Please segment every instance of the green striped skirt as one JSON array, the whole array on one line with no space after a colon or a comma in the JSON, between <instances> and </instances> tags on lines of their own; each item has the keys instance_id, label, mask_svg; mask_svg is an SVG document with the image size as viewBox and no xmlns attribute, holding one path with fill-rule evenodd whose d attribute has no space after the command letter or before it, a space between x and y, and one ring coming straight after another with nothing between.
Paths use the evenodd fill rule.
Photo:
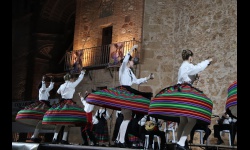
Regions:
<instances>
[{"instance_id":1,"label":"green striped skirt","mask_svg":"<svg viewBox=\"0 0 250 150\"><path fill-rule=\"evenodd\" d=\"M33 103L29 105L25 106L25 108L20 110L17 114L15 120L18 122L29 125L34 126L36 126L38 122L42 120L45 113L50 107L46 105L46 103L38 100ZM55 127L53 126L43 126L43 128L49 129L53 129Z\"/></svg>"},{"instance_id":2,"label":"green striped skirt","mask_svg":"<svg viewBox=\"0 0 250 150\"><path fill-rule=\"evenodd\" d=\"M228 95L226 103L226 109L231 107L233 106L237 106L237 81L234 81L236 82L232 82L234 83L230 85L228 89Z\"/></svg>"},{"instance_id":3,"label":"green striped skirt","mask_svg":"<svg viewBox=\"0 0 250 150\"><path fill-rule=\"evenodd\" d=\"M151 101L149 107L149 115L157 116L164 116L177 117L184 116L197 119L202 122L210 124L211 122L211 117L213 105L212 101L206 96L203 92L189 84L183 83L185 84L177 84L173 86L170 86L160 91Z\"/></svg>"},{"instance_id":4,"label":"green striped skirt","mask_svg":"<svg viewBox=\"0 0 250 150\"><path fill-rule=\"evenodd\" d=\"M145 97L151 97L149 96L153 93L147 92L141 92L141 95L133 93L126 88L122 86L120 86L113 88L109 88L101 90L91 93L86 97L86 101L91 104L96 105L103 107L112 109L116 110L127 109L137 112L141 112L145 114L149 113L148 112L149 105L150 101L150 99ZM142 93L143 94L145 94L143 97Z\"/></svg>"},{"instance_id":5,"label":"green striped skirt","mask_svg":"<svg viewBox=\"0 0 250 150\"><path fill-rule=\"evenodd\" d=\"M63 100L59 102L61 103L54 104L45 114L43 118L42 124L51 124L58 125L56 124L65 125L80 126L85 125L87 120L86 117L86 113L83 108L74 103L72 100Z\"/></svg>"}]
</instances>

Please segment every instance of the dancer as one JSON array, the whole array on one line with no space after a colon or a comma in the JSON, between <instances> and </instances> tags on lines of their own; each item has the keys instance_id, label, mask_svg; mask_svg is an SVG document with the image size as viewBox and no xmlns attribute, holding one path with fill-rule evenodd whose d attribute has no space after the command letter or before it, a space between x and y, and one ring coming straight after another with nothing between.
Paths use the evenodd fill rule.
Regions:
<instances>
[{"instance_id":1,"label":"dancer","mask_svg":"<svg viewBox=\"0 0 250 150\"><path fill-rule=\"evenodd\" d=\"M138 45L134 45L128 52L125 56L121 61L121 65L119 69L119 78L120 86L113 88L111 88L100 90L90 94L86 99L87 102L95 105L104 106L107 108L115 109L117 110L121 110L122 114L124 115L124 119L122 123L121 124L119 132L117 141L120 142L120 147L126 147L125 139L125 135L127 127L132 115L132 111L134 111L140 113L147 114L148 112L148 107L152 96L152 92L142 92L132 88L132 84L140 84L145 83L149 80L154 78L154 74L151 73L148 77L140 78L138 80L132 70L133 66L134 68L134 63L136 63L131 55L132 52L137 48L138 48Z\"/></svg>"},{"instance_id":2,"label":"dancer","mask_svg":"<svg viewBox=\"0 0 250 150\"><path fill-rule=\"evenodd\" d=\"M92 112L94 108L94 105L92 105L86 102L86 100L85 100L89 93L86 90L84 98L81 93L81 92L78 93L80 97L82 104L83 102L84 108L85 113L86 111L87 119L87 123L86 125L81 127L81 133L83 140L83 144L81 145L92 145L90 146L96 145L96 140L94 134L92 130L93 129L92 116ZM90 143L89 143L87 139L88 139L87 136L89 137Z\"/></svg>"},{"instance_id":3,"label":"dancer","mask_svg":"<svg viewBox=\"0 0 250 150\"><path fill-rule=\"evenodd\" d=\"M185 147L185 143L187 143L187 137L190 133L195 124L197 119L201 121L206 124L210 124L211 120L211 116L213 104L211 100L201 91L193 86L192 87L193 82L197 79L199 73L205 69L212 61L212 58L210 58L197 64L197 65L192 64L193 58L193 52L187 49L182 51L182 56L183 62L179 68L177 84L166 88L160 91L151 102L149 108L149 115L172 116L176 117L180 117L180 122L177 131L177 140L178 138L177 146L176 150L184 150L188 149L188 146Z\"/></svg>"},{"instance_id":4,"label":"dancer","mask_svg":"<svg viewBox=\"0 0 250 150\"><path fill-rule=\"evenodd\" d=\"M128 139L128 141L127 143L127 140L125 140L127 144L128 143L129 147L136 148L143 148L143 144L144 138L142 140L140 135L141 127L138 123L143 117L145 115L133 112L132 113L132 117L128 124L127 129L125 136L125 139Z\"/></svg>"},{"instance_id":5,"label":"dancer","mask_svg":"<svg viewBox=\"0 0 250 150\"><path fill-rule=\"evenodd\" d=\"M132 67L133 69L134 65L133 57L130 55L134 49L138 48L138 45L134 45L131 49L125 56L125 58L121 60L121 66L119 69L119 77L120 85L123 85L121 86L127 88L125 89L132 93L143 96L149 100L149 102L152 96L152 93L148 92L149 93L138 91L132 88L131 87L133 83L138 84L144 83L148 81L149 79L153 79L155 75L151 74L148 77L137 79L131 69ZM121 110L124 116L124 120L123 120L119 130L119 137L118 142L120 143L120 147L127 147L127 143L125 141L125 135L127 128L129 122L132 117L132 110L127 108L124 108Z\"/></svg>"},{"instance_id":6,"label":"dancer","mask_svg":"<svg viewBox=\"0 0 250 150\"><path fill-rule=\"evenodd\" d=\"M237 80L235 81L229 86L228 91L228 95L226 103L226 112L229 116L230 117L234 119L236 119L236 122L232 122L230 123L231 125L230 131L231 137L231 146L234 146L235 145L234 142L237 130L237 84ZM218 143L223 143L223 141L218 139Z\"/></svg>"},{"instance_id":7,"label":"dancer","mask_svg":"<svg viewBox=\"0 0 250 150\"><path fill-rule=\"evenodd\" d=\"M111 146L116 147L118 146L118 141L116 141L120 126L122 122L124 117L122 113L120 112L122 111L117 110L116 113L116 120L114 129L113 134L112 141L114 141L114 145Z\"/></svg>"},{"instance_id":8,"label":"dancer","mask_svg":"<svg viewBox=\"0 0 250 150\"><path fill-rule=\"evenodd\" d=\"M39 132L42 127L42 122L43 116L47 110L51 107L49 99L48 99L50 95L49 92L53 89L54 85L53 78L51 75L50 80L51 78L50 84L47 88L45 82L46 76L44 75L38 87L39 91L39 100L27 106L23 109L18 112L16 117L16 121L26 124L36 126L35 130L30 140L36 143L40 143L41 142L41 138L37 137L39 136Z\"/></svg>"},{"instance_id":9,"label":"dancer","mask_svg":"<svg viewBox=\"0 0 250 150\"><path fill-rule=\"evenodd\" d=\"M108 129L107 119L111 118L110 117L109 111L105 108L101 107L96 111L95 116L98 120L98 123L94 125L94 131L95 137L97 141L96 140L96 145L107 147L106 146L105 142L106 144L109 140Z\"/></svg>"},{"instance_id":10,"label":"dancer","mask_svg":"<svg viewBox=\"0 0 250 150\"><path fill-rule=\"evenodd\" d=\"M68 137L69 127L72 126L80 126L84 125L85 122L86 124L86 113L83 109L83 108L79 106L72 100L74 95L76 86L82 81L86 70L82 70L80 74L76 80L74 79L72 75L68 74L67 73L64 77L65 83L62 84L57 91L57 93L61 95L62 97L61 101L56 105L51 107L45 114L43 118L42 124L51 124L56 125L53 138L52 143L53 144L59 143L58 139L57 139L59 131L64 124L64 128L63 137L61 141L61 144L69 144L68 141Z\"/></svg>"},{"instance_id":11,"label":"dancer","mask_svg":"<svg viewBox=\"0 0 250 150\"><path fill-rule=\"evenodd\" d=\"M235 81L229 86L228 91L228 95L226 103L226 110L229 109L231 114L235 116L237 116L237 80Z\"/></svg>"}]
</instances>

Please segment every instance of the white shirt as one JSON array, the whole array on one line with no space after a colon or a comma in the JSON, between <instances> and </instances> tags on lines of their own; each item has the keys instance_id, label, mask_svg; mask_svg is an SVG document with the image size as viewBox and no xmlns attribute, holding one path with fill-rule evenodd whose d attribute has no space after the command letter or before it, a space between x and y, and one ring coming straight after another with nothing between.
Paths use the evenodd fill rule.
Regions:
<instances>
[{"instance_id":1,"label":"white shirt","mask_svg":"<svg viewBox=\"0 0 250 150\"><path fill-rule=\"evenodd\" d=\"M94 105L87 103L85 99L82 97L81 98L81 102L83 103L84 107L84 111L88 113L93 111L94 107Z\"/></svg>"},{"instance_id":2,"label":"white shirt","mask_svg":"<svg viewBox=\"0 0 250 150\"><path fill-rule=\"evenodd\" d=\"M147 120L147 115L145 115L139 122L138 120L138 124L141 126L145 125L145 124ZM150 121L152 121L155 125L157 123L155 118L154 117L150 117Z\"/></svg>"},{"instance_id":3,"label":"white shirt","mask_svg":"<svg viewBox=\"0 0 250 150\"><path fill-rule=\"evenodd\" d=\"M102 115L102 114L105 110L104 108L100 108L99 111L99 116L101 119ZM106 116L104 117L106 120L110 118L110 116L108 110L106 109ZM98 116L98 109L95 114L95 116Z\"/></svg>"},{"instance_id":4,"label":"white shirt","mask_svg":"<svg viewBox=\"0 0 250 150\"><path fill-rule=\"evenodd\" d=\"M51 91L52 90L54 86L54 82L50 82L50 84L48 88L46 88L46 86L45 81L42 81L42 86L39 90L39 100L44 100L48 101L48 97L50 96L49 91Z\"/></svg>"},{"instance_id":5,"label":"white shirt","mask_svg":"<svg viewBox=\"0 0 250 150\"><path fill-rule=\"evenodd\" d=\"M93 116L92 119L92 123L95 124L99 123L99 120L95 117L97 116Z\"/></svg>"},{"instance_id":6,"label":"white shirt","mask_svg":"<svg viewBox=\"0 0 250 150\"><path fill-rule=\"evenodd\" d=\"M129 51L125 56L125 57L119 69L119 79L120 85L123 85L130 86L135 83L135 84L139 84L147 82L146 76L145 78L143 78L137 79L136 77L130 68L126 66L129 60L130 55Z\"/></svg>"},{"instance_id":7,"label":"white shirt","mask_svg":"<svg viewBox=\"0 0 250 150\"><path fill-rule=\"evenodd\" d=\"M223 124L230 124L232 122L236 122L238 120L234 118L232 120L231 116L230 118L228 114L227 114L225 119L223 120ZM216 120L216 122L217 124L219 120Z\"/></svg>"},{"instance_id":8,"label":"white shirt","mask_svg":"<svg viewBox=\"0 0 250 150\"><path fill-rule=\"evenodd\" d=\"M77 80L73 82L71 82L67 80L66 80L64 84L61 85L57 91L58 94L61 94L62 98L65 99L72 99L73 97L74 91L75 93L75 88L82 80L84 76L85 72L81 71L81 72Z\"/></svg>"},{"instance_id":9,"label":"white shirt","mask_svg":"<svg viewBox=\"0 0 250 150\"><path fill-rule=\"evenodd\" d=\"M177 84L181 84L185 82L187 82L191 84L192 84L194 79L193 75L194 76L198 73L202 71L208 66L209 62L210 61L207 60L203 61L197 64L198 65L192 65L194 64L187 62L189 61L184 61L181 65L180 69L179 67L178 76L178 80Z\"/></svg>"},{"instance_id":10,"label":"white shirt","mask_svg":"<svg viewBox=\"0 0 250 150\"><path fill-rule=\"evenodd\" d=\"M116 112L116 116L118 119L118 114L120 114L122 112L118 110Z\"/></svg>"}]
</instances>

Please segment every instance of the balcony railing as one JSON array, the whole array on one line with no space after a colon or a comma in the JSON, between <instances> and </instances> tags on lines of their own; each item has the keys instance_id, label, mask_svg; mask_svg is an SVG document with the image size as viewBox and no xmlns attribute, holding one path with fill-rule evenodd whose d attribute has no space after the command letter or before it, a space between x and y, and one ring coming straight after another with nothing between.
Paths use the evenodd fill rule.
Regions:
<instances>
[{"instance_id":1,"label":"balcony railing","mask_svg":"<svg viewBox=\"0 0 250 150\"><path fill-rule=\"evenodd\" d=\"M72 73L79 73L81 69L87 69L91 70L96 69L102 69L106 67L117 66L119 67L120 63L120 58L121 60L124 56L130 49L133 45L138 44L139 46L139 41L133 40L129 41L127 41L116 43L112 43L112 44L95 47L88 48L67 52L66 56L65 57L65 65L64 69L65 71L69 71ZM131 55L134 57L139 57L139 51L137 50Z\"/></svg>"}]
</instances>

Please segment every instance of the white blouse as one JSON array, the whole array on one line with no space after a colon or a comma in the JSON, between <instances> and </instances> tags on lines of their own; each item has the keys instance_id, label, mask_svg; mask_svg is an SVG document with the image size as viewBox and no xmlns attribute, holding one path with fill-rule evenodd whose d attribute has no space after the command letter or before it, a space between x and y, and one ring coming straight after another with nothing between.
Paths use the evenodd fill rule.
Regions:
<instances>
[{"instance_id":1,"label":"white blouse","mask_svg":"<svg viewBox=\"0 0 250 150\"><path fill-rule=\"evenodd\" d=\"M82 97L81 98L81 102L83 103L84 107L84 111L88 113L93 111L94 107L94 105L87 103L85 99Z\"/></svg>"},{"instance_id":2,"label":"white blouse","mask_svg":"<svg viewBox=\"0 0 250 150\"><path fill-rule=\"evenodd\" d=\"M207 60L203 61L197 64L198 65L192 65L194 64L187 62L189 61L184 61L181 65L178 72L178 80L177 84L181 84L185 82L192 84L193 83L195 78L194 77L196 74L202 71L208 66L209 62L210 61Z\"/></svg>"},{"instance_id":3,"label":"white blouse","mask_svg":"<svg viewBox=\"0 0 250 150\"><path fill-rule=\"evenodd\" d=\"M53 89L54 85L54 82L50 82L50 84L48 88L46 88L46 86L45 81L42 81L42 86L39 90L39 100L44 100L48 101L48 97L50 96L49 92Z\"/></svg>"},{"instance_id":4,"label":"white blouse","mask_svg":"<svg viewBox=\"0 0 250 150\"><path fill-rule=\"evenodd\" d=\"M141 126L145 125L145 124L147 120L147 115L145 115L139 122L138 120L138 124ZM151 120L154 124L158 124L157 123L155 118L150 116L149 119L150 117L150 122Z\"/></svg>"},{"instance_id":5,"label":"white blouse","mask_svg":"<svg viewBox=\"0 0 250 150\"><path fill-rule=\"evenodd\" d=\"M74 92L75 94L75 88L82 80L84 76L85 72L81 71L81 73L77 79L77 80L73 82L66 80L64 84L61 85L57 91L58 94L61 94L62 98L65 99L72 99L73 97Z\"/></svg>"},{"instance_id":6,"label":"white blouse","mask_svg":"<svg viewBox=\"0 0 250 150\"><path fill-rule=\"evenodd\" d=\"M132 86L130 85L135 84L139 84L147 82L147 81L146 77L137 79L136 77L130 68L126 66L129 60L130 55L129 51L125 56L125 57L119 69L119 79L120 85Z\"/></svg>"},{"instance_id":7,"label":"white blouse","mask_svg":"<svg viewBox=\"0 0 250 150\"><path fill-rule=\"evenodd\" d=\"M99 116L101 119L102 115L102 114L105 110L104 108L100 108L99 111ZM106 116L104 117L106 120L110 118L109 111L106 109ZM95 114L95 116L98 116L98 109Z\"/></svg>"}]
</instances>

